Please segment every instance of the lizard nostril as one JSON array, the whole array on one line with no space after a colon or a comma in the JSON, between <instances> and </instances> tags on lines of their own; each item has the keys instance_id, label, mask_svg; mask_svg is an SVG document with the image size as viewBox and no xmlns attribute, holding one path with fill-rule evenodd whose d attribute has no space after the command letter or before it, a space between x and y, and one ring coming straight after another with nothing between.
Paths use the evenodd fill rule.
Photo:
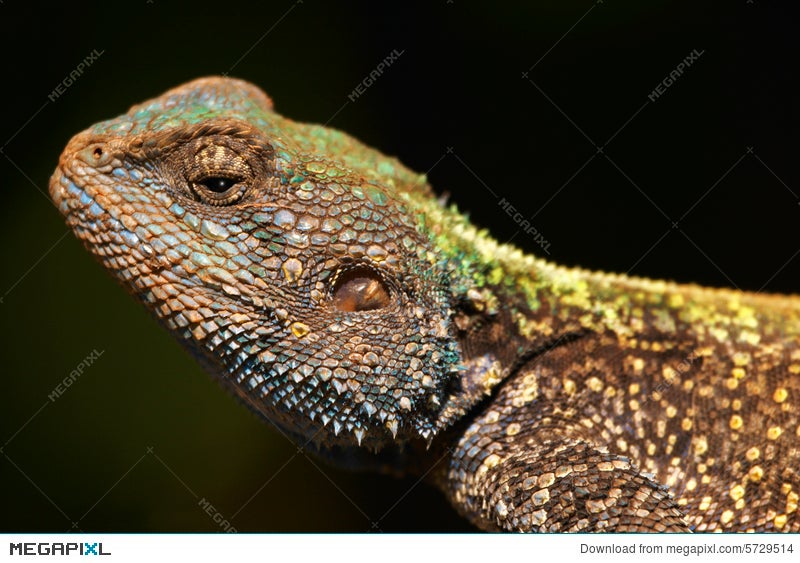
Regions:
<instances>
[{"instance_id":1,"label":"lizard nostril","mask_svg":"<svg viewBox=\"0 0 800 563\"><path fill-rule=\"evenodd\" d=\"M76 153L76 157L88 164L95 167L103 166L111 162L113 158L112 152L108 151L104 143L92 143Z\"/></svg>"}]
</instances>

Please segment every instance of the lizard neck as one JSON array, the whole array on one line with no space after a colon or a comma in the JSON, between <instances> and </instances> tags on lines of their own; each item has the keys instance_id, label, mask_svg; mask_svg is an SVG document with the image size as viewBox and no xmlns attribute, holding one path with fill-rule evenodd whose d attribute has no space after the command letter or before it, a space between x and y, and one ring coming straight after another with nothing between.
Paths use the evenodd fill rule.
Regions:
<instances>
[{"instance_id":1,"label":"lizard neck","mask_svg":"<svg viewBox=\"0 0 800 563\"><path fill-rule=\"evenodd\" d=\"M526 349L543 347L565 335L579 332L612 330L626 331L620 319L632 305L632 299L641 299L642 295L630 296L626 290L634 287L641 294L662 291L670 284L559 266L525 253L512 245L499 243L482 230L475 227L454 207L446 208L426 200L423 226L447 271L453 302L463 304L455 320L459 329L468 331L478 324L486 330L493 325L501 325L504 338L521 353Z\"/></svg>"},{"instance_id":2,"label":"lizard neck","mask_svg":"<svg viewBox=\"0 0 800 563\"><path fill-rule=\"evenodd\" d=\"M458 389L449 397L442 414L443 425L449 424L494 392L494 388L516 373L524 363L553 348L589 334L610 330L621 333L631 330L622 320L630 298L624 291L623 277L561 267L525 254L515 247L495 241L484 231L478 229L454 209L428 203L420 214L422 229L428 236L435 251L436 269L446 271L454 313L453 322L458 335L462 360Z\"/></svg>"},{"instance_id":3,"label":"lizard neck","mask_svg":"<svg viewBox=\"0 0 800 563\"><path fill-rule=\"evenodd\" d=\"M725 289L713 289L661 280L653 280L559 266L523 253L513 246L498 243L485 232L474 228L457 212L440 208L442 224L448 225L449 236L439 231L436 241L444 253L459 263L454 292L479 296L475 309L483 310L471 324L485 329L466 336L464 350L468 359L484 358L494 350L494 369L469 371L470 385L483 387L485 394L516 371L527 360L578 337L604 333L614 338L622 350L689 347L693 356L740 352L746 355L759 345L800 333L800 307L795 299L783 296L763 295Z\"/></svg>"}]
</instances>

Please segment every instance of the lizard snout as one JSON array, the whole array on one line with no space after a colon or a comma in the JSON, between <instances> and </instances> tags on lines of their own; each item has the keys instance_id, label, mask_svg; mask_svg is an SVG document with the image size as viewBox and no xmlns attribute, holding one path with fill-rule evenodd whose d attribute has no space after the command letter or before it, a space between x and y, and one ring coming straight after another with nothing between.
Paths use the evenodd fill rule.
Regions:
<instances>
[{"instance_id":1,"label":"lizard snout","mask_svg":"<svg viewBox=\"0 0 800 563\"><path fill-rule=\"evenodd\" d=\"M59 163L50 180L49 187L50 196L61 213L67 217L97 202L98 198L118 199L113 196L113 172L122 165L123 153L120 147L105 135L97 135L88 130L76 135L72 138L60 156Z\"/></svg>"}]
</instances>

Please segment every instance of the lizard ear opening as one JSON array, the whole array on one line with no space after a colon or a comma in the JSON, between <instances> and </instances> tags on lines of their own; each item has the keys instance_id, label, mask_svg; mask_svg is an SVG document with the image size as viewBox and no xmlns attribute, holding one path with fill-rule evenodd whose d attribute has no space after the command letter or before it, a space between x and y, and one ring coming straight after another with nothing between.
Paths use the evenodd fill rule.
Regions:
<instances>
[{"instance_id":1,"label":"lizard ear opening","mask_svg":"<svg viewBox=\"0 0 800 563\"><path fill-rule=\"evenodd\" d=\"M334 308L343 312L355 312L377 310L389 306L392 302L391 293L380 274L369 268L360 267L345 271L335 278L332 294L332 303Z\"/></svg>"}]
</instances>

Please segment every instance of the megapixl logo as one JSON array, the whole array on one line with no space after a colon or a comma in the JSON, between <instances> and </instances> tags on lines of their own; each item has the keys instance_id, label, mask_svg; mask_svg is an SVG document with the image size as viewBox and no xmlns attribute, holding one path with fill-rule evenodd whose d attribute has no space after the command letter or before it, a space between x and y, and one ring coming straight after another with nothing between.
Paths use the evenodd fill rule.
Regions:
<instances>
[{"instance_id":1,"label":"megapixl logo","mask_svg":"<svg viewBox=\"0 0 800 563\"><path fill-rule=\"evenodd\" d=\"M15 543L11 542L9 551L10 555L21 555L25 556L38 555L59 555L104 556L111 555L111 552L105 551L102 542L71 542L67 543L53 542L41 542Z\"/></svg>"}]
</instances>

